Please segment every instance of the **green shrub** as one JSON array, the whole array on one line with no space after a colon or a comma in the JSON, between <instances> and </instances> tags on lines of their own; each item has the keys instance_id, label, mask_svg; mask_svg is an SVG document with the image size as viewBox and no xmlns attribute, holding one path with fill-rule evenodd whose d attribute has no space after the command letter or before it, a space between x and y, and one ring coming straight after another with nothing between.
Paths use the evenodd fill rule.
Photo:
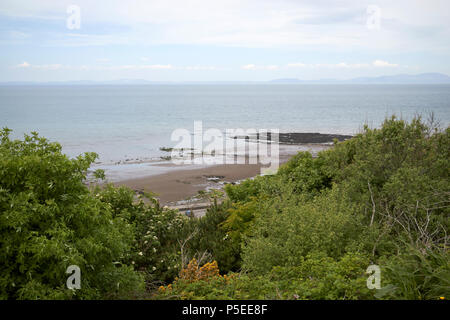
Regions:
<instances>
[{"instance_id":1,"label":"green shrub","mask_svg":"<svg viewBox=\"0 0 450 320\"><path fill-rule=\"evenodd\" d=\"M239 269L241 260L240 257L241 249L240 239L235 239L229 235L228 230L223 225L229 216L229 204L226 202L219 205L210 207L204 216L200 218L190 220L188 226L183 230L185 239L191 238L186 242L185 249L185 260L188 261L192 258L200 258L202 257L208 261L216 260L218 263L222 272L226 273L230 271L235 271Z\"/></svg>"},{"instance_id":2,"label":"green shrub","mask_svg":"<svg viewBox=\"0 0 450 320\"><path fill-rule=\"evenodd\" d=\"M127 264L132 265L145 276L146 282L148 287L155 287L167 281L172 281L182 267L179 251L179 240L183 238L185 229L188 223L189 219L176 211L162 208L152 194L147 194L136 196L134 192L130 189L125 187L116 187L109 184L102 187L97 187L94 191L98 199L110 206L115 216L124 219L134 229L134 239L133 244L126 261Z\"/></svg>"},{"instance_id":3,"label":"green shrub","mask_svg":"<svg viewBox=\"0 0 450 320\"><path fill-rule=\"evenodd\" d=\"M281 267L274 267L272 271L263 276L245 273L232 273L222 276L217 276L203 280L191 281L179 279L170 285L159 289L155 298L160 299L291 299L373 299L374 292L368 289L366 285L367 276L365 272L369 262L369 258L357 253L348 253L338 260L333 259L322 254L313 254L306 257L299 266Z\"/></svg>"},{"instance_id":4,"label":"green shrub","mask_svg":"<svg viewBox=\"0 0 450 320\"><path fill-rule=\"evenodd\" d=\"M450 296L448 234L450 223L450 128L438 130L417 118L408 122L391 117L378 129L367 128L350 140L336 143L333 149L321 152L315 159L308 153L301 152L280 168L277 174L247 180L238 185L226 185L228 199L221 204L217 203L218 193L212 194L213 204L202 219L190 219L173 210L161 208L158 201L150 194L140 197L127 188L106 185L90 190L85 185L87 171L97 155L89 153L71 160L61 153L60 145L51 143L34 133L23 140L10 141L8 129L0 132L0 299L142 298L152 291L156 299L437 299ZM193 257L201 264L215 260L206 267L214 266L215 270L207 279L199 277L194 281L176 277ZM73 264L80 266L82 273L82 290L73 291L65 288L66 268ZM377 263L381 269L381 290L368 290L366 268ZM94 177L101 179L105 172L95 172ZM158 291L156 286L173 282Z\"/></svg>"},{"instance_id":5,"label":"green shrub","mask_svg":"<svg viewBox=\"0 0 450 320\"><path fill-rule=\"evenodd\" d=\"M384 258L381 264L383 289L378 292L377 297L385 299L437 299L450 297L450 254L447 248L430 248L420 250L409 245L406 250L399 255Z\"/></svg>"},{"instance_id":6,"label":"green shrub","mask_svg":"<svg viewBox=\"0 0 450 320\"><path fill-rule=\"evenodd\" d=\"M293 193L303 193L312 196L317 195L320 191L331 187L331 178L326 173L324 167L324 162L322 158L314 159L310 152L299 152L296 156L292 157L287 163L279 168L278 175L281 176L283 182L290 185Z\"/></svg>"},{"instance_id":7,"label":"green shrub","mask_svg":"<svg viewBox=\"0 0 450 320\"><path fill-rule=\"evenodd\" d=\"M343 255L348 247L359 240L359 235L364 229L350 204L345 202L337 188L332 191L325 193L310 201L295 197L284 198L270 203L259 213L253 224L251 235L246 238L246 243L243 249L243 265L247 270L251 270L261 274L269 272L275 266L297 266L305 256L313 252L323 252L332 257L337 258Z\"/></svg>"},{"instance_id":8,"label":"green shrub","mask_svg":"<svg viewBox=\"0 0 450 320\"><path fill-rule=\"evenodd\" d=\"M11 140L9 136L10 130L5 129L0 132L0 248L0 297L4 299L45 299L127 297L141 291L143 282L141 278L129 265L116 263L126 260L131 248L134 237L133 228L122 218L113 216L110 205L102 202L89 192L84 183L87 170L97 155L90 153L71 160L61 153L61 145L52 143L34 133L23 140ZM81 290L73 291L66 288L66 269L71 265L78 265L81 270Z\"/></svg>"},{"instance_id":9,"label":"green shrub","mask_svg":"<svg viewBox=\"0 0 450 320\"><path fill-rule=\"evenodd\" d=\"M306 153L300 153L280 168L276 175L247 181L241 186L228 187L227 192L233 202L229 217L225 225L234 233L234 237L243 241L243 266L251 278L268 276L276 267L285 270L300 268L312 261L306 257L321 255L328 259L321 277L325 279L334 272L332 261L339 261L353 251L380 263L390 282L375 296L395 298L432 299L447 293L442 287L447 285L449 260L448 251L448 238L450 206L450 129L439 130L427 125L418 117L409 123L392 117L384 122L380 129L370 129L365 127L362 133L347 141L338 143L332 149L321 152L315 159ZM350 298L349 294L326 287L326 282L320 282L324 289L302 297ZM352 298L371 298L360 288L352 294ZM286 282L296 283L294 276ZM422 255L411 254L411 248ZM306 281L295 285L301 287Z\"/></svg>"}]
</instances>

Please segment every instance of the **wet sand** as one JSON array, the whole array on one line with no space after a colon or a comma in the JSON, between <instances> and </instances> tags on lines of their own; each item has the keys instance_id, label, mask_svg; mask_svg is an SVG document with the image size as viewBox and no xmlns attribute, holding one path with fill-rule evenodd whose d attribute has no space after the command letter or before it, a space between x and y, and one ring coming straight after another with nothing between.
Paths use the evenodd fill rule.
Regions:
<instances>
[{"instance_id":1,"label":"wet sand","mask_svg":"<svg viewBox=\"0 0 450 320\"><path fill-rule=\"evenodd\" d=\"M196 196L200 190L217 189L222 189L225 183L233 183L260 175L262 166L261 164L223 164L219 165L212 165L201 168L192 168L178 169L164 173L119 181L113 184L126 186L140 193L144 191L156 193L162 205L174 206L179 205L185 200ZM296 151L292 149L287 152L280 153L279 164L281 165L287 161L300 150ZM315 155L318 151L331 147L328 145L314 145L308 149ZM188 202L204 202L204 199L193 200ZM176 166L173 164L166 164L166 166Z\"/></svg>"},{"instance_id":2,"label":"wet sand","mask_svg":"<svg viewBox=\"0 0 450 320\"><path fill-rule=\"evenodd\" d=\"M259 175L261 166L260 164L226 164L224 165L216 165L198 169L194 169L178 170L156 175L117 182L116 185L125 185L136 191L150 191L156 193L162 205L174 204L178 201L186 199L196 195L198 191L203 190L209 186L213 188L216 184L218 188L225 182L229 183L234 182ZM217 182L213 181L214 177L219 178Z\"/></svg>"},{"instance_id":3,"label":"wet sand","mask_svg":"<svg viewBox=\"0 0 450 320\"><path fill-rule=\"evenodd\" d=\"M221 189L225 183L233 183L242 180L260 175L262 164L224 164L222 165L213 165L202 168L194 168L179 169L160 174L120 181L114 183L117 185L123 185L129 187L137 192L151 192L156 193L162 205L179 205L182 201L197 195L199 191L211 188ZM279 164L283 164L299 151L303 151L307 150L315 154L319 151L332 147L331 142L335 139L342 141L347 139L351 136L335 135L328 135L316 133L291 133L280 135L280 143L295 145L302 150L288 149L280 150Z\"/></svg>"}]
</instances>

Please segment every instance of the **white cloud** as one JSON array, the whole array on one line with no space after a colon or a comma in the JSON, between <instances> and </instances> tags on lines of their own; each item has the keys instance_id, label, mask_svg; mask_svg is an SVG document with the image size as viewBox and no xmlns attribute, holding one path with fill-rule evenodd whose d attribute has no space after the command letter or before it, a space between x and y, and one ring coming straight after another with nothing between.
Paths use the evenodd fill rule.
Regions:
<instances>
[{"instance_id":1,"label":"white cloud","mask_svg":"<svg viewBox=\"0 0 450 320\"><path fill-rule=\"evenodd\" d=\"M143 66L144 68L155 69L171 69L175 68L173 66L169 64L165 65L161 65L157 64L158 65L149 65Z\"/></svg>"},{"instance_id":2,"label":"white cloud","mask_svg":"<svg viewBox=\"0 0 450 320\"><path fill-rule=\"evenodd\" d=\"M136 65L132 64L128 65L105 65L101 63L104 62L111 61L108 59L96 59L101 64L91 65L80 65L76 66L72 65L54 64L49 64L33 65L27 62L24 62L15 66L18 68L26 68L44 70L57 70L61 69L70 70L96 70L100 71L111 70L185 70L189 71L212 70L221 70L228 69L220 66L197 65L179 66L175 66L171 64L146 64ZM318 69L353 69L368 68L391 67L400 67L400 65L381 60L376 60L371 63L350 63L342 62L333 64L325 63L319 63L311 64L298 62L294 63L289 63L284 66L280 66L275 64L265 65L248 64L241 66L241 69L246 70L266 70L273 71L283 69L299 68Z\"/></svg>"},{"instance_id":3,"label":"white cloud","mask_svg":"<svg viewBox=\"0 0 450 320\"><path fill-rule=\"evenodd\" d=\"M42 70L49 70L68 69L73 68L72 66L59 64L45 64L39 65L31 64L27 62L23 62L23 63L17 65L14 67L31 69Z\"/></svg>"},{"instance_id":4,"label":"white cloud","mask_svg":"<svg viewBox=\"0 0 450 320\"><path fill-rule=\"evenodd\" d=\"M57 70L63 68L67 68L71 66L65 66L61 64L46 64L44 65L33 65L32 67L37 69L52 70Z\"/></svg>"},{"instance_id":5,"label":"white cloud","mask_svg":"<svg viewBox=\"0 0 450 320\"><path fill-rule=\"evenodd\" d=\"M355 69L362 68L366 68L370 66L369 64L363 63L350 63L342 62L335 65L331 65L331 67L344 68L357 68Z\"/></svg>"},{"instance_id":6,"label":"white cloud","mask_svg":"<svg viewBox=\"0 0 450 320\"><path fill-rule=\"evenodd\" d=\"M242 69L247 70L275 70L279 69L279 66L277 65L261 65L249 64L241 67Z\"/></svg>"},{"instance_id":7,"label":"white cloud","mask_svg":"<svg viewBox=\"0 0 450 320\"><path fill-rule=\"evenodd\" d=\"M170 64L163 65L159 64L156 64L152 65L141 65L123 66L118 67L120 68L124 68L141 69L173 69L174 67Z\"/></svg>"},{"instance_id":8,"label":"white cloud","mask_svg":"<svg viewBox=\"0 0 450 320\"><path fill-rule=\"evenodd\" d=\"M378 67L397 67L400 65L396 64L393 64L386 61L380 60L376 60L372 62L373 66Z\"/></svg>"},{"instance_id":9,"label":"white cloud","mask_svg":"<svg viewBox=\"0 0 450 320\"><path fill-rule=\"evenodd\" d=\"M287 67L290 68L300 68L307 67L308 65L304 63L291 63L287 64Z\"/></svg>"},{"instance_id":10,"label":"white cloud","mask_svg":"<svg viewBox=\"0 0 450 320\"><path fill-rule=\"evenodd\" d=\"M174 65L168 64L164 65L160 64L147 65L143 64L144 65L119 65L105 66L101 65L89 66L72 66L70 67L74 69L95 70L166 70L175 69Z\"/></svg>"},{"instance_id":11,"label":"white cloud","mask_svg":"<svg viewBox=\"0 0 450 320\"><path fill-rule=\"evenodd\" d=\"M67 68L71 66L66 66L59 64L51 64L37 65L33 65L25 61L23 63L16 65L16 67L21 68L41 69L44 70L54 70L59 69L64 67Z\"/></svg>"},{"instance_id":12,"label":"white cloud","mask_svg":"<svg viewBox=\"0 0 450 320\"><path fill-rule=\"evenodd\" d=\"M24 62L18 65L17 66L17 67L22 68L27 68L31 66L28 62Z\"/></svg>"},{"instance_id":13,"label":"white cloud","mask_svg":"<svg viewBox=\"0 0 450 320\"><path fill-rule=\"evenodd\" d=\"M193 66L189 66L183 67L185 70L217 70L218 68L214 66L202 66L197 65Z\"/></svg>"},{"instance_id":14,"label":"white cloud","mask_svg":"<svg viewBox=\"0 0 450 320\"><path fill-rule=\"evenodd\" d=\"M186 70L190 71L203 70L218 70L219 68L215 66L205 66L201 65L185 66L175 66L171 64L154 64L150 65L146 64L138 65L104 65L100 64L94 65L80 65L76 66L72 65L52 64L32 65L28 62L24 62L14 67L35 69L44 70L71 69L72 70L114 70ZM98 62L103 62L110 61L110 59L97 59Z\"/></svg>"},{"instance_id":15,"label":"white cloud","mask_svg":"<svg viewBox=\"0 0 450 320\"><path fill-rule=\"evenodd\" d=\"M341 62L341 63L334 64L324 63L309 64L303 63L290 63L285 66L288 68L357 68L366 67L370 65L364 64L350 64L345 62Z\"/></svg>"},{"instance_id":16,"label":"white cloud","mask_svg":"<svg viewBox=\"0 0 450 320\"><path fill-rule=\"evenodd\" d=\"M334 68L357 69L362 68L385 67L398 67L401 65L391 63L381 60L376 60L371 63L351 63L341 62L336 64L320 63L315 64L295 63L290 63L285 66L288 68Z\"/></svg>"},{"instance_id":17,"label":"white cloud","mask_svg":"<svg viewBox=\"0 0 450 320\"><path fill-rule=\"evenodd\" d=\"M449 0L400 0L396 1L378 0L365 0L361 1L345 0L330 2L307 0L303 1L289 0L276 1L270 0L233 0L221 1L199 0L186 1L182 0L131 0L127 1L111 0L78 0L77 4L81 9L82 26L97 25L122 26L121 32L114 28L111 33L78 35L69 40L64 37L56 37L52 41L59 41L66 45L125 44L209 44L218 45L252 47L303 46L307 45L346 46L395 50L399 49L406 50L413 48L437 48L449 50L450 42L441 40L450 35L449 20L450 4ZM67 17L66 7L74 1L68 0L55 1L4 0L0 2L0 14L11 16L30 17L65 21ZM382 9L380 30L374 31L368 30L366 26L367 14L366 9L368 4L375 4ZM72 34L67 30L61 29L61 33ZM85 33L84 27L79 31Z\"/></svg>"}]
</instances>

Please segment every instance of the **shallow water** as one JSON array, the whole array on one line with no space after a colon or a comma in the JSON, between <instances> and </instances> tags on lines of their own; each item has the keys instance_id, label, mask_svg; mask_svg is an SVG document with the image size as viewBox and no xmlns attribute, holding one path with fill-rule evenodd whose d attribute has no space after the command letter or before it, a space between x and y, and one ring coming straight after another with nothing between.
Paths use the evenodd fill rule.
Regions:
<instances>
[{"instance_id":1,"label":"shallow water","mask_svg":"<svg viewBox=\"0 0 450 320\"><path fill-rule=\"evenodd\" d=\"M93 151L99 153L102 166L120 162L153 161L169 154L158 149L162 147L173 147L176 143L170 139L172 131L181 127L193 133L194 121L203 121L203 129L216 128L222 131L235 128L278 129L282 132L309 132L353 134L359 131L365 122L373 127L379 126L385 117L394 113L409 120L417 113L425 115L431 110L445 127L450 124L450 85L309 85L287 84L260 84L256 85L188 85L104 86L0 86L0 126L12 128L14 137L21 137L24 133L36 131L50 139L61 143L64 151L71 157L86 151ZM142 164L134 164L136 171L141 174ZM127 169L128 175L133 175L134 169L132 165Z\"/></svg>"}]
</instances>

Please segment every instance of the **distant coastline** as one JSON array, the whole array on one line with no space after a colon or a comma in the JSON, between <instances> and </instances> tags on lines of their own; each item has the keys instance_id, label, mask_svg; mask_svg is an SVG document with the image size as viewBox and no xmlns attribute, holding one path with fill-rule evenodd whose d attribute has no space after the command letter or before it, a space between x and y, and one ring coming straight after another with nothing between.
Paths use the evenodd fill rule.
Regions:
<instances>
[{"instance_id":1,"label":"distant coastline","mask_svg":"<svg viewBox=\"0 0 450 320\"><path fill-rule=\"evenodd\" d=\"M419 74L405 74L389 75L373 77L360 77L348 79L329 79L307 80L292 78L275 79L267 81L152 81L141 79L123 79L103 81L82 80L68 81L50 81L46 82L32 81L6 81L0 82L0 86L31 85L109 85L181 85L179 84L192 85L198 84L200 85L215 84L219 85L230 84L450 84L450 76L440 73L423 73Z\"/></svg>"}]
</instances>

